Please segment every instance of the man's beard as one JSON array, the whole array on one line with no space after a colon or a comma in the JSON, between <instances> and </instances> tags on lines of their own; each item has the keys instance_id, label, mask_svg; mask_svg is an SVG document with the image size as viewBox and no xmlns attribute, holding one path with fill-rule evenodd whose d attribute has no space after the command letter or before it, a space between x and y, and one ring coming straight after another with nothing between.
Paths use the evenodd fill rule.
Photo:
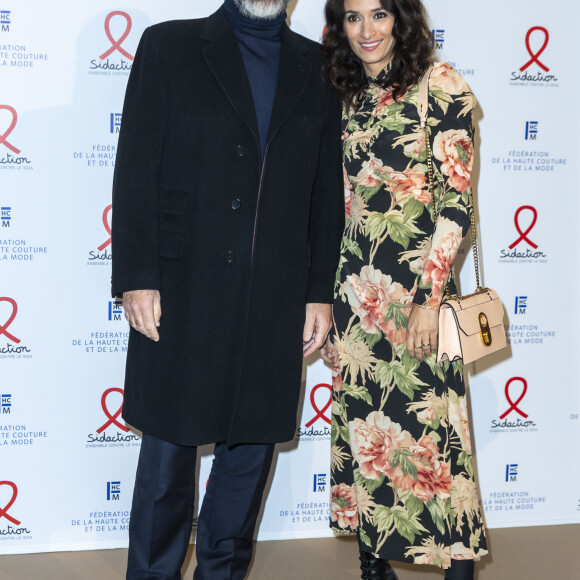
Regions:
<instances>
[{"instance_id":1,"label":"man's beard","mask_svg":"<svg viewBox=\"0 0 580 580\"><path fill-rule=\"evenodd\" d=\"M275 19L285 12L289 4L289 0L233 0L243 16L255 19L267 20L271 20Z\"/></svg>"}]
</instances>

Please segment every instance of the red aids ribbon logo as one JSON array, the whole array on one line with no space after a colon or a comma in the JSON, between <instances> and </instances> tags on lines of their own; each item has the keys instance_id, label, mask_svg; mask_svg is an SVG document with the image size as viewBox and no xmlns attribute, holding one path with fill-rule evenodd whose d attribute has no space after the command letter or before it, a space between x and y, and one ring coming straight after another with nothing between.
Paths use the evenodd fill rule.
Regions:
<instances>
[{"instance_id":1,"label":"red aids ribbon logo","mask_svg":"<svg viewBox=\"0 0 580 580\"><path fill-rule=\"evenodd\" d=\"M507 382L505 388L505 395L507 400L510 405L509 409L500 416L500 419L504 419L507 416L514 411L524 418L528 418L529 415L525 413L518 407L519 403L523 400L527 392L528 388L528 383L524 378L520 377L514 377ZM511 397L510 392L510 386L515 382L521 382L523 386L522 392L518 399L514 402Z\"/></svg>"},{"instance_id":2,"label":"red aids ribbon logo","mask_svg":"<svg viewBox=\"0 0 580 580\"><path fill-rule=\"evenodd\" d=\"M538 218L538 213L536 209L532 206L522 206L516 211L514 219L515 226L520 236L517 240L510 245L509 248L512 249L524 241L529 244L532 248L537 249L539 246L527 237L532 230L535 226ZM519 221L521 213L526 210L531 211L533 215L532 221L528 228L524 232L520 226Z\"/></svg>"},{"instance_id":3,"label":"red aids ribbon logo","mask_svg":"<svg viewBox=\"0 0 580 580\"><path fill-rule=\"evenodd\" d=\"M116 51L117 51L130 60L133 61L134 57L122 47L122 43L126 40L130 33L132 28L132 19L128 13L121 11L113 11L107 15L104 25L107 37L111 43L111 47L98 58L104 60ZM120 16L124 18L126 22L126 28L122 35L116 41L113 37L110 28L110 24L113 17Z\"/></svg>"},{"instance_id":4,"label":"red aids ribbon logo","mask_svg":"<svg viewBox=\"0 0 580 580\"><path fill-rule=\"evenodd\" d=\"M12 490L12 496L8 503L4 507L0 507L0 519L4 518L17 526L19 526L21 522L17 520L8 514L8 511L12 506L15 502L18 494L18 489L16 485L12 482L8 481L0 481L0 487L5 486L9 486Z\"/></svg>"},{"instance_id":5,"label":"red aids ribbon logo","mask_svg":"<svg viewBox=\"0 0 580 580\"><path fill-rule=\"evenodd\" d=\"M10 333L7 330L14 320L16 316L18 311L18 307L16 301L11 298L7 297L0 297L0 302L8 302L12 307L12 313L4 324L0 323L0 336L4 335L11 341L17 344L22 341Z\"/></svg>"},{"instance_id":6,"label":"red aids ribbon logo","mask_svg":"<svg viewBox=\"0 0 580 580\"><path fill-rule=\"evenodd\" d=\"M0 145L4 145L15 154L20 154L21 150L18 149L10 143L8 142L7 137L11 134L15 127L17 123L18 116L16 110L12 107L8 105L0 105L0 110L6 110L11 113L12 117L11 123L6 132L2 133L0 131Z\"/></svg>"},{"instance_id":7,"label":"red aids ribbon logo","mask_svg":"<svg viewBox=\"0 0 580 580\"><path fill-rule=\"evenodd\" d=\"M522 72L529 68L532 64L536 63L540 68L546 72L551 70L538 59L548 46L550 36L548 31L545 27L537 26L529 29L526 36L526 47L531 58L527 63L520 68L521 73ZM544 33L544 43L538 51L534 53L530 43L532 34L537 31Z\"/></svg>"},{"instance_id":8,"label":"red aids ribbon logo","mask_svg":"<svg viewBox=\"0 0 580 580\"><path fill-rule=\"evenodd\" d=\"M331 407L332 403L332 387L327 384L322 383L315 386L312 390L310 396L310 401L313 408L316 414L307 424L306 422L306 427L310 427L316 422L321 419L330 425L331 421L325 414L327 410ZM329 389L329 397L328 401L322 409L319 408L316 402L315 396L317 391L321 389Z\"/></svg>"},{"instance_id":9,"label":"red aids ribbon logo","mask_svg":"<svg viewBox=\"0 0 580 580\"><path fill-rule=\"evenodd\" d=\"M102 216L103 224L109 236L108 240L106 240L103 244L98 247L98 250L101 251L108 247L111 243L112 239L111 237L112 231L111 233L111 228L108 217L110 212L112 209L112 205L108 205L105 209Z\"/></svg>"},{"instance_id":10,"label":"red aids ribbon logo","mask_svg":"<svg viewBox=\"0 0 580 580\"><path fill-rule=\"evenodd\" d=\"M114 425L125 432L130 432L128 427L116 420L121 416L123 404L123 399L117 411L113 414L111 414L107 406L107 399L110 394L114 392L120 393L124 398L124 390L120 388L110 388L104 392L101 398L101 406L104 413L109 420L101 426L96 432L100 434L110 426Z\"/></svg>"}]
</instances>

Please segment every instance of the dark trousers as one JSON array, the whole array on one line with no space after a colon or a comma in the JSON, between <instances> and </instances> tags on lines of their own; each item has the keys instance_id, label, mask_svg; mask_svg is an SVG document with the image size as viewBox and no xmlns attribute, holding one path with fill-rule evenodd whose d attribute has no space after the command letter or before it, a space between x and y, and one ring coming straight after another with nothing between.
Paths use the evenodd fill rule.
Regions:
<instances>
[{"instance_id":1,"label":"dark trousers","mask_svg":"<svg viewBox=\"0 0 580 580\"><path fill-rule=\"evenodd\" d=\"M178 446L144 434L139 458L130 523L127 580L180 580L182 567L189 544L194 513L195 475L197 447ZM256 522L272 461L274 445L239 445L229 449L223 442L215 445L215 455L205 496L199 515L196 543L197 566L193 580L243 580L251 560Z\"/></svg>"}]
</instances>

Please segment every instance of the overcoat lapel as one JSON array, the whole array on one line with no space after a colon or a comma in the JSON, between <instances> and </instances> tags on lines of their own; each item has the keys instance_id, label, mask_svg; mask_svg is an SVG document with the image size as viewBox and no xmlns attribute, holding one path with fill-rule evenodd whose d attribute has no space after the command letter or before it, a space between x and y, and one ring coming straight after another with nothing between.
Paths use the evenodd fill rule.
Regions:
<instances>
[{"instance_id":1,"label":"overcoat lapel","mask_svg":"<svg viewBox=\"0 0 580 580\"><path fill-rule=\"evenodd\" d=\"M210 42L203 50L204 58L235 110L253 134L257 143L259 143L257 122L252 93L241 52L226 13L223 7L209 17L200 38Z\"/></svg>"},{"instance_id":2,"label":"overcoat lapel","mask_svg":"<svg viewBox=\"0 0 580 580\"><path fill-rule=\"evenodd\" d=\"M240 49L223 7L209 17L201 37L210 43L203 50L204 58L232 105L259 143L257 122L251 89ZM305 90L311 73L311 63L305 54L308 48L304 40L285 25L283 29L279 79L268 135L268 142L273 138L285 121Z\"/></svg>"},{"instance_id":3,"label":"overcoat lapel","mask_svg":"<svg viewBox=\"0 0 580 580\"><path fill-rule=\"evenodd\" d=\"M304 40L285 25L283 29L280 66L278 85L268 133L268 142L270 142L283 124L302 95L307 85L311 72L311 63L306 56L307 46Z\"/></svg>"}]
</instances>

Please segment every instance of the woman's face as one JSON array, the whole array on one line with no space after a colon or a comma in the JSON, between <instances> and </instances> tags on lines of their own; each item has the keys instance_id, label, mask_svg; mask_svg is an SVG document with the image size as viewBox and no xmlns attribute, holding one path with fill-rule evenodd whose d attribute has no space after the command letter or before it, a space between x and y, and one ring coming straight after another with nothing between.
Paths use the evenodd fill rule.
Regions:
<instances>
[{"instance_id":1,"label":"woman's face","mask_svg":"<svg viewBox=\"0 0 580 580\"><path fill-rule=\"evenodd\" d=\"M392 33L395 20L393 15L386 11L379 0L344 0L345 15L344 28L348 41L353 52L362 62L366 73L371 76L377 76L392 59L394 40Z\"/></svg>"}]
</instances>

